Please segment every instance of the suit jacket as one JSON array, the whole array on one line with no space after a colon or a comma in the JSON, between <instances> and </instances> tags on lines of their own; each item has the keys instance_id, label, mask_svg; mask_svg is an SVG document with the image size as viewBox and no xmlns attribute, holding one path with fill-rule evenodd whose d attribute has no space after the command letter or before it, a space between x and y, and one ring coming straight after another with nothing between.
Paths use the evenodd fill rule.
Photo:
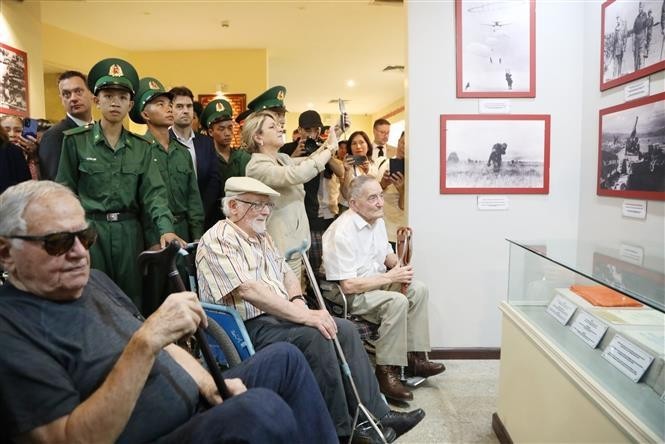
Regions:
<instances>
[{"instance_id":1,"label":"suit jacket","mask_svg":"<svg viewBox=\"0 0 665 444\"><path fill-rule=\"evenodd\" d=\"M206 231L221 218L221 202L222 192L218 158L215 151L213 139L208 136L195 133L193 142L196 155L196 161L197 179L205 216L204 227ZM171 129L169 130L171 138L177 138Z\"/></svg>"},{"instance_id":2,"label":"suit jacket","mask_svg":"<svg viewBox=\"0 0 665 444\"><path fill-rule=\"evenodd\" d=\"M305 239L310 242L310 228L304 204L305 192L303 184L309 181L323 171L331 156L330 150L324 148L306 158L293 159L284 153L278 153L276 158L262 153L253 153L251 159L246 168L246 176L257 179L281 194L273 199L276 205L267 223L267 229L280 252L284 254L291 249L299 247Z\"/></svg>"},{"instance_id":3,"label":"suit jacket","mask_svg":"<svg viewBox=\"0 0 665 444\"><path fill-rule=\"evenodd\" d=\"M38 153L40 169L40 177L44 180L55 180L57 173L61 154L62 144L64 137L64 131L77 127L77 124L68 116L62 120L44 133L40 142Z\"/></svg>"}]
</instances>

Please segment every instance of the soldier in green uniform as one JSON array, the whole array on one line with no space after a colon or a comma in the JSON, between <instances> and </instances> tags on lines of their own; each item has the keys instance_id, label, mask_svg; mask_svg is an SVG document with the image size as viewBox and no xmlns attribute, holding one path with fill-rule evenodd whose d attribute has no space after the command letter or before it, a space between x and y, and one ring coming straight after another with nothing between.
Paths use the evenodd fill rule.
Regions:
<instances>
[{"instance_id":1,"label":"soldier in green uniform","mask_svg":"<svg viewBox=\"0 0 665 444\"><path fill-rule=\"evenodd\" d=\"M276 86L269 89L254 99L248 104L248 108L252 113L264 110L267 110L274 114L277 122L284 130L285 126L285 117L287 110L284 103L286 95L286 88L282 86Z\"/></svg>"},{"instance_id":2,"label":"soldier in green uniform","mask_svg":"<svg viewBox=\"0 0 665 444\"><path fill-rule=\"evenodd\" d=\"M219 161L219 166L222 190L227 179L231 177L245 176L245 169L251 157L250 153L243 149L236 149L231 146L233 134L232 107L226 100L220 99L216 99L208 103L201 116L201 122L203 127L207 129L208 133L213 139L215 148ZM218 220L223 218L221 211Z\"/></svg>"},{"instance_id":3,"label":"soldier in green uniform","mask_svg":"<svg viewBox=\"0 0 665 444\"><path fill-rule=\"evenodd\" d=\"M96 95L94 100L101 113L101 120L90 126L76 128L65 132L61 159L56 180L72 189L79 197L89 223L99 234L98 240L90 250L92 267L104 271L140 308L142 304L141 275L137 265L137 255L144 249L143 228L141 222L141 211L151 215L151 223L159 230L161 246L173 240L183 242L174 232L172 215L167 202L166 189L158 168L151 154L150 143L143 138L128 131L123 126L123 120L133 104L132 100L139 83L138 75L132 65L122 59L104 59L93 66L88 76L89 89Z\"/></svg>"},{"instance_id":4,"label":"soldier in green uniform","mask_svg":"<svg viewBox=\"0 0 665 444\"><path fill-rule=\"evenodd\" d=\"M191 156L186 146L169 136L168 129L173 123L171 95L156 78L145 77L141 80L133 107L129 116L135 123L146 124L149 129L143 137L151 142L152 155L157 165L167 189L168 206L173 215L175 233L182 239L188 242L197 240L203 235L203 208ZM159 247L159 233L155 225L145 225L144 230L146 247L155 249ZM150 214L145 215L149 220Z\"/></svg>"},{"instance_id":5,"label":"soldier in green uniform","mask_svg":"<svg viewBox=\"0 0 665 444\"><path fill-rule=\"evenodd\" d=\"M147 77L140 80L134 104L129 114L134 123L147 124L148 130L143 137L151 142L151 153L166 186L168 205L174 218L175 233L186 242L196 241L203 235L204 212L192 159L187 147L169 136L169 127L173 125L174 119L172 111L172 96L156 78ZM167 270L151 267L145 280L142 312L146 317L156 310L167 295ZM159 233L156 226L144 222L145 247L154 250L159 249ZM151 216L144 212L143 217L144 221L149 222Z\"/></svg>"}]
</instances>

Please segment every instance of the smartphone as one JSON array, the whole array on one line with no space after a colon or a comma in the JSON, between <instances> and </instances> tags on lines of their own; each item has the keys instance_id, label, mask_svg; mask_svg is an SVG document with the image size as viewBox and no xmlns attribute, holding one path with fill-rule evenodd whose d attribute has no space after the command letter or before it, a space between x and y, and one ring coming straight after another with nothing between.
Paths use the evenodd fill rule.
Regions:
<instances>
[{"instance_id":1,"label":"smartphone","mask_svg":"<svg viewBox=\"0 0 665 444\"><path fill-rule=\"evenodd\" d=\"M23 122L23 125L22 136L26 138L29 136L37 138L36 137L37 133L37 129L38 123L36 119L26 118L25 118Z\"/></svg>"},{"instance_id":2,"label":"smartphone","mask_svg":"<svg viewBox=\"0 0 665 444\"><path fill-rule=\"evenodd\" d=\"M405 170L404 159L395 158L391 158L390 160L389 158L389 166L390 174L396 174L394 173L400 172L403 176Z\"/></svg>"},{"instance_id":3,"label":"smartphone","mask_svg":"<svg viewBox=\"0 0 665 444\"><path fill-rule=\"evenodd\" d=\"M340 121L342 125L342 129L341 127L342 132L345 132L347 124L346 123L346 117L345 104L343 99L339 98L338 101L339 110L340 114Z\"/></svg>"}]
</instances>

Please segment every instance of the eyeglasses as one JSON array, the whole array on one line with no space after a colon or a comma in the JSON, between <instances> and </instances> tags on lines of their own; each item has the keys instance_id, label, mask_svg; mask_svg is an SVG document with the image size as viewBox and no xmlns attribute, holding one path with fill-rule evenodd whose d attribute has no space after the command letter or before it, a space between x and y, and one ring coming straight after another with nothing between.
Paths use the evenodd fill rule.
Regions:
<instances>
[{"instance_id":1,"label":"eyeglasses","mask_svg":"<svg viewBox=\"0 0 665 444\"><path fill-rule=\"evenodd\" d=\"M258 212L262 211L262 210L267 207L271 212L274 208L276 203L270 201L266 202L255 202L247 201L239 199L234 199L236 200L244 203L250 205L252 209Z\"/></svg>"},{"instance_id":2,"label":"eyeglasses","mask_svg":"<svg viewBox=\"0 0 665 444\"><path fill-rule=\"evenodd\" d=\"M97 233L94 228L89 227L83 230L75 232L64 232L54 233L42 236L6 236L9 238L15 238L29 241L42 242L44 250L51 256L59 256L67 252L73 247L75 238L78 238L84 248L88 249L93 245L97 238Z\"/></svg>"}]
</instances>

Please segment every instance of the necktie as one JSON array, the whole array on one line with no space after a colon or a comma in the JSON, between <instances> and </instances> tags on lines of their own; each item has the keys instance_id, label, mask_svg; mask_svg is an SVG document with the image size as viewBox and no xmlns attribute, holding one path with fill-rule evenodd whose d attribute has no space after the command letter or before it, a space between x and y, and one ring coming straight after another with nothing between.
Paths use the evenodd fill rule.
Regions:
<instances>
[{"instance_id":1,"label":"necktie","mask_svg":"<svg viewBox=\"0 0 665 444\"><path fill-rule=\"evenodd\" d=\"M381 146L376 147L378 148L378 157L383 157L384 155L384 150L383 152L384 147L382 146Z\"/></svg>"}]
</instances>

